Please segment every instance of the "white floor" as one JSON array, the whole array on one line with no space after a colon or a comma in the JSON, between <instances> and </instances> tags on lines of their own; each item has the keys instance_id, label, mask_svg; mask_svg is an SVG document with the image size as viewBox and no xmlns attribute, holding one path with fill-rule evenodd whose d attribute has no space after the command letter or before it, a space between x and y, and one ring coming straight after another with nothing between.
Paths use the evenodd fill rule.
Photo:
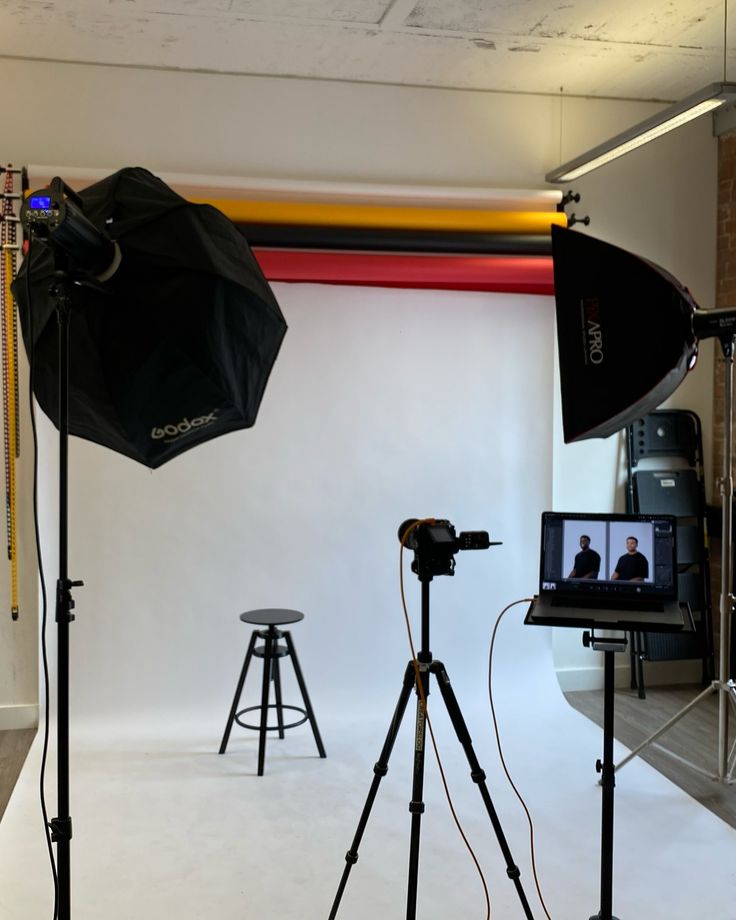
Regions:
<instances>
[{"instance_id":1,"label":"white floor","mask_svg":"<svg viewBox=\"0 0 736 920\"><path fill-rule=\"evenodd\" d=\"M217 756L223 718L213 725L156 726L154 718L131 734L88 726L75 728L72 745L73 917L77 920L205 920L327 919L391 715L391 711L353 721L326 711L319 720L329 757L320 760L305 725L269 743L265 777L255 776L256 734L236 729L226 756ZM535 823L539 873L552 920L588 920L600 907L600 790L593 764L601 752L601 731L568 707L546 676L517 694L497 699L509 768L528 801ZM615 915L623 920L736 919L736 833L642 762L634 761L617 778L615 811ZM405 917L413 715L412 701L379 793L338 916L350 920ZM52 889L36 795L40 744L36 743L0 828L0 917L4 920L52 920ZM432 754L428 754L422 831L418 914L425 920L486 917L480 881L448 813ZM451 731L437 692L429 703L456 806L488 878L494 918L520 918L524 915L479 794L470 779L463 751ZM488 774L491 793L536 919L542 917L530 872L526 820L499 769L487 708L481 699L469 708L461 701L478 758Z\"/></svg>"}]
</instances>

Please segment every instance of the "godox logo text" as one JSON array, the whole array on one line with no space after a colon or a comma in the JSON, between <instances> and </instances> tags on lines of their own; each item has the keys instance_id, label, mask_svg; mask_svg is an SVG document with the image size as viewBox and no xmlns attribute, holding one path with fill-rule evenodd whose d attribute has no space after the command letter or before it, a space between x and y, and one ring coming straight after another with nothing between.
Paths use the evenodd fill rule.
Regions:
<instances>
[{"instance_id":1,"label":"godox logo text","mask_svg":"<svg viewBox=\"0 0 736 920\"><path fill-rule=\"evenodd\" d=\"M184 435L195 429L208 425L216 421L216 416L217 410L213 410L210 414L197 417L190 420L185 417L177 424L168 424L161 427L154 427L151 432L151 438L155 440L168 439L175 439Z\"/></svg>"}]
</instances>

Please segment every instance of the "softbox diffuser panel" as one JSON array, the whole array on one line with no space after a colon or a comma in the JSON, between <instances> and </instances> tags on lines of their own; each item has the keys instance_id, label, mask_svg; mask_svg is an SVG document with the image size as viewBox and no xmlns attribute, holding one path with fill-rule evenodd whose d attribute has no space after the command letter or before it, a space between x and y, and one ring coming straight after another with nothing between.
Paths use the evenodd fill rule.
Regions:
<instances>
[{"instance_id":1,"label":"softbox diffuser panel","mask_svg":"<svg viewBox=\"0 0 736 920\"><path fill-rule=\"evenodd\" d=\"M605 438L652 411L676 389L694 363L698 344L693 331L693 314L697 307L688 290L662 268L615 246L574 231L552 227L552 240L564 439L568 442L596 437Z\"/></svg>"},{"instance_id":2,"label":"softbox diffuser panel","mask_svg":"<svg viewBox=\"0 0 736 920\"><path fill-rule=\"evenodd\" d=\"M144 168L127 168L80 192L85 216L117 241L123 257L119 268L108 282L73 284L70 329L69 433L91 440L155 468L193 446L230 431L252 426L287 327L281 310L244 238L230 221L212 206L190 204ZM54 299L48 295L56 267L52 245L36 239L14 285L25 345L34 362L34 393L42 409L58 427L58 327Z\"/></svg>"}]
</instances>

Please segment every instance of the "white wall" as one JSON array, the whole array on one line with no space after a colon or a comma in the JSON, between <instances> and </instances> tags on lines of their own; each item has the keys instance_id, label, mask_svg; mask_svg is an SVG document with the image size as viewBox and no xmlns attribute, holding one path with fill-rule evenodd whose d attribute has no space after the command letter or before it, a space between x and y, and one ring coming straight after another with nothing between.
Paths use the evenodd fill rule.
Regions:
<instances>
[{"instance_id":1,"label":"white wall","mask_svg":"<svg viewBox=\"0 0 736 920\"><path fill-rule=\"evenodd\" d=\"M205 651L213 668L224 632L206 632L208 614L227 627L240 609L264 603L301 603L297 581L315 606L299 640L319 657L319 617L327 616L334 649L351 656L377 633L370 621L375 607L385 616L394 597L394 529L405 515L447 513L462 528L487 527L506 542L485 561L460 559L456 579L437 580L437 601L477 610L492 596L491 607L534 589L538 513L548 504L567 510L610 509L615 498L615 440L564 447L559 438L559 412L548 416L556 390L551 300L430 295L350 291L337 297L355 308L334 308L334 290L322 305L318 290L280 290L292 325L253 437L269 437L280 464L291 456L294 427L283 417L287 372L307 374L313 348L330 361L341 344L365 334L377 335L383 357L370 370L381 378L384 406L399 410L416 448L417 460L400 450L394 463L383 462L399 439L374 406L359 427L354 408L363 391L345 367L336 404L316 406L331 456L289 469L287 492L262 491L241 508L253 470L249 434L221 439L153 475L87 444L73 447L72 574L88 583L79 593L73 641L82 672L75 678L77 695L94 692L103 706L122 705L115 682L106 693L103 661L120 677L122 656L132 686L139 677L126 662L162 663L156 693L196 698L197 662L180 657ZM0 81L17 89L7 100L6 123L14 126L2 156L15 162L114 168L132 164L167 171L292 178L525 187L542 185L543 174L555 164L651 112L654 105L577 100L561 102L553 98L92 67L26 63L0 60ZM705 118L575 184L584 197L576 211L593 216L590 232L658 261L692 287L705 306L712 302L715 255L715 143ZM432 420L434 405L423 405L417 382L387 384L408 343L389 334L396 304L409 302L413 323L430 316L453 344L448 362L442 337L428 352L414 355L435 387L445 382L453 402L442 389L442 422ZM711 385L707 358L677 398L700 413L709 431ZM472 367L452 331L463 315L474 326L498 320L504 327L467 340L482 368ZM555 637L559 665L573 675L590 667L575 635ZM277 602L270 565L283 554L282 568L298 578ZM52 495L55 463L45 432L44 497ZM231 650L221 676L211 674L215 694L231 681L238 650ZM335 479L335 455L364 478ZM384 641L402 661L406 655L395 630ZM421 485L407 475L412 463L422 464ZM485 372L471 392L465 374ZM528 385L531 400L510 410ZM310 419L302 418L298 432L307 439ZM296 514L302 530L290 535L289 523ZM307 545L314 565L299 559ZM359 438L346 445L343 430ZM338 529L349 517L350 535ZM349 613L360 602L364 617ZM141 702L133 685L129 702ZM94 700L76 699L82 710Z\"/></svg>"},{"instance_id":2,"label":"white wall","mask_svg":"<svg viewBox=\"0 0 736 920\"><path fill-rule=\"evenodd\" d=\"M37 607L38 587L36 553L32 506L33 472L33 452L28 407L28 366L21 344L19 357L20 413L20 457L16 464L17 524L17 561L19 616L15 622L11 616L11 563L7 558L4 541L0 569L0 728L20 728L34 725L37 717L38 685L38 612ZM6 528L3 523L1 540L6 541Z\"/></svg>"},{"instance_id":3,"label":"white wall","mask_svg":"<svg viewBox=\"0 0 736 920\"><path fill-rule=\"evenodd\" d=\"M583 197L575 211L592 215L589 233L657 262L688 286L703 309L715 306L717 170L717 144L707 117L578 180L573 186ZM559 391L556 385L554 503L556 510L581 511L624 511L623 483L625 454L623 435L565 446L562 437ZM664 407L693 409L700 416L703 429L707 481L710 486L711 472L713 341L702 342L698 365ZM580 689L602 686L599 657L583 647L577 630L556 630L553 637L555 659L563 689ZM606 136L597 123L595 104L588 100L564 103L564 148L560 163L592 146ZM648 664L647 682L670 682L679 678L700 681L700 662ZM619 655L619 683L628 683L628 656Z\"/></svg>"}]
</instances>

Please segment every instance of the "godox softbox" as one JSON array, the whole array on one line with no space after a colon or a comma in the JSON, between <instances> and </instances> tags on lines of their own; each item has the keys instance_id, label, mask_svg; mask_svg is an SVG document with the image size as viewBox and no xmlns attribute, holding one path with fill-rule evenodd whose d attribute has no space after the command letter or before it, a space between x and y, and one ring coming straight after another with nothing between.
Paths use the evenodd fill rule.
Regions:
<instances>
[{"instance_id":1,"label":"godox softbox","mask_svg":"<svg viewBox=\"0 0 736 920\"><path fill-rule=\"evenodd\" d=\"M52 230L34 242L13 286L26 348L34 361L34 393L43 410L58 428L58 325L55 301L48 293L58 274L58 249L71 250L72 278L82 274L82 283L75 284L70 343L69 433L96 442L154 469L202 442L254 424L264 391L287 328L281 310L247 243L232 222L213 207L189 203L144 168L125 168L67 199L50 189L31 195L24 209L31 225L36 217L51 220ZM88 274L96 253L90 244L94 229L116 245L119 257L103 281L95 268ZM76 228L91 226L87 235ZM80 250L86 263L78 265Z\"/></svg>"}]
</instances>

